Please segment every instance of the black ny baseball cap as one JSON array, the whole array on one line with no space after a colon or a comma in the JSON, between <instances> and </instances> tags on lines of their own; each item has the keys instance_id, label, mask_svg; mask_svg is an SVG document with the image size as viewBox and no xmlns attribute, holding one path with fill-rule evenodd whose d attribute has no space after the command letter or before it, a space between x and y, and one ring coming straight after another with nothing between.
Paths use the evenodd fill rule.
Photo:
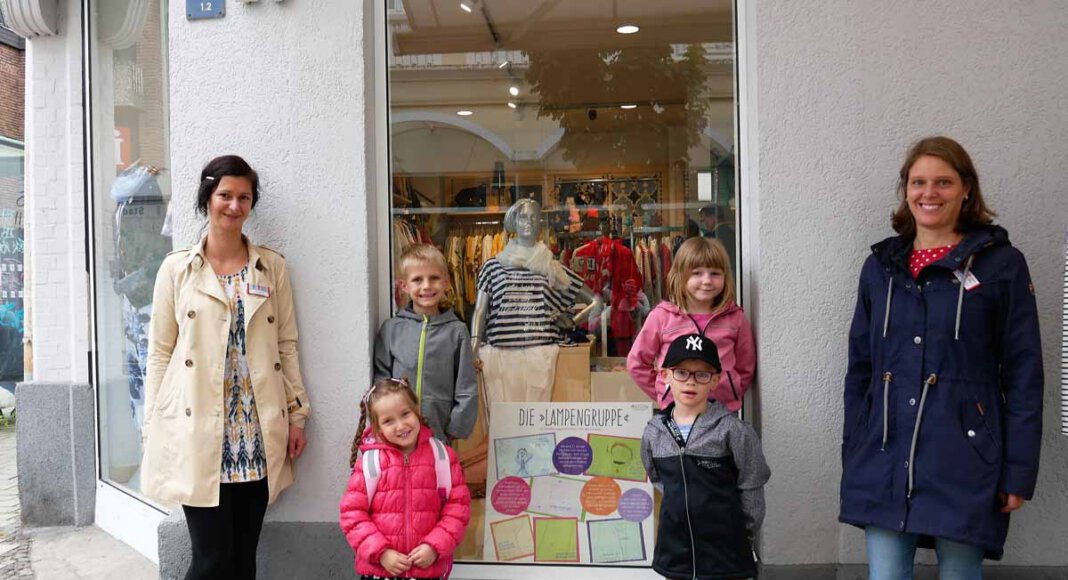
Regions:
<instances>
[{"instance_id":1,"label":"black ny baseball cap","mask_svg":"<svg viewBox=\"0 0 1068 580\"><path fill-rule=\"evenodd\" d=\"M717 372L721 372L722 368L715 343L710 339L698 334L691 334L677 337L671 344L661 364L662 369L676 366L683 361L693 359L704 361L712 366Z\"/></svg>"}]
</instances>

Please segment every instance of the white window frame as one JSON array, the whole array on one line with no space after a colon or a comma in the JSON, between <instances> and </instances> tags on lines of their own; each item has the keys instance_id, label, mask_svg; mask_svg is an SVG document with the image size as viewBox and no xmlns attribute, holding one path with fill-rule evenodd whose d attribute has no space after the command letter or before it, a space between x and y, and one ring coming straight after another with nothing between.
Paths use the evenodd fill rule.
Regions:
<instances>
[{"instance_id":1,"label":"white window frame","mask_svg":"<svg viewBox=\"0 0 1068 580\"><path fill-rule=\"evenodd\" d=\"M100 129L94 126L93 72L92 63L95 23L92 17L94 0L81 0L82 12L82 66L83 90L85 189L87 250L86 263L89 277L91 361L92 367L89 380L93 387L96 410L95 421L96 499L94 524L134 549L158 566L158 526L169 513L166 508L127 488L104 479L101 458L102 451L100 421L100 372L98 338L96 259L97 243L95 199L108 193L96 191L94 148L95 131ZM166 52L168 45L168 3L172 0L160 0L161 17L164 27L161 45ZM169 116L169 86L163 92L163 105ZM163 79L168 79L168 57L162 60ZM169 155L170 132L168 123L163 132Z\"/></svg>"}]
</instances>

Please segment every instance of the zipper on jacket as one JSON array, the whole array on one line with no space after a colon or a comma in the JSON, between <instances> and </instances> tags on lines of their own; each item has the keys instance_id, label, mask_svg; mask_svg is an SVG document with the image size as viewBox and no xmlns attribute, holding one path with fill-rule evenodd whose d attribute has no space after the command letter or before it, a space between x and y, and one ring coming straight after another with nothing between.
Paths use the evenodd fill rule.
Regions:
<instances>
[{"instance_id":1,"label":"zipper on jacket","mask_svg":"<svg viewBox=\"0 0 1068 580\"><path fill-rule=\"evenodd\" d=\"M883 430L881 451L885 451L888 438L888 409L889 389L892 378L892 372L885 372L883 376L884 381L883 404Z\"/></svg>"},{"instance_id":2,"label":"zipper on jacket","mask_svg":"<svg viewBox=\"0 0 1068 580\"><path fill-rule=\"evenodd\" d=\"M725 371L730 384L733 395L735 400L739 400L739 396L736 388L730 373L730 371Z\"/></svg>"},{"instance_id":3,"label":"zipper on jacket","mask_svg":"<svg viewBox=\"0 0 1068 580\"><path fill-rule=\"evenodd\" d=\"M411 504L409 460L409 453L403 453L404 471L405 516L404 518L405 524L404 529L405 545L408 550L412 550L411 541L411 528L410 524Z\"/></svg>"},{"instance_id":4,"label":"zipper on jacket","mask_svg":"<svg viewBox=\"0 0 1068 580\"><path fill-rule=\"evenodd\" d=\"M427 316L423 314L423 320L420 337L418 353L417 372L416 388L415 392L417 400L421 401L421 395L423 380L425 350L429 320Z\"/></svg>"},{"instance_id":5,"label":"zipper on jacket","mask_svg":"<svg viewBox=\"0 0 1068 580\"><path fill-rule=\"evenodd\" d=\"M685 447L681 447L679 457L681 474L682 474L684 493L684 501L691 548L692 568L693 572L692 579L697 580L696 561L696 552L694 538L694 534L691 521L689 500L688 495L688 486L684 462Z\"/></svg>"}]
</instances>

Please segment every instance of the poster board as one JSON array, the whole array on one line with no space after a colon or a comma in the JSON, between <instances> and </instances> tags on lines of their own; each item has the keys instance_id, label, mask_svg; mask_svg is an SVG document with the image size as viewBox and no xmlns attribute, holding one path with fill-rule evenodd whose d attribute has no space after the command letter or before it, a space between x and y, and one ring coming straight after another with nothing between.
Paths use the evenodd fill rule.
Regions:
<instances>
[{"instance_id":1,"label":"poster board","mask_svg":"<svg viewBox=\"0 0 1068 580\"><path fill-rule=\"evenodd\" d=\"M653 553L653 490L640 459L640 439L653 410L652 403L492 403L485 514L484 561L543 564L577 564L623 566L650 566Z\"/></svg>"}]
</instances>

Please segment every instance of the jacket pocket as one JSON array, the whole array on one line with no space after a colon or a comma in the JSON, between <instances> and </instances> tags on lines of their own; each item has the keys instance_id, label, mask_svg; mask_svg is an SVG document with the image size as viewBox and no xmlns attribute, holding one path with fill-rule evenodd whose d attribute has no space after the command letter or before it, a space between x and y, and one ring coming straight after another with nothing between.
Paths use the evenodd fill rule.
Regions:
<instances>
[{"instance_id":1,"label":"jacket pocket","mask_svg":"<svg viewBox=\"0 0 1068 580\"><path fill-rule=\"evenodd\" d=\"M176 366L175 362L179 356L177 352L172 355L172 360L165 372L154 401L152 410L150 410L153 416L166 415L168 411L172 406L181 388L181 380L174 375L179 374L178 368L170 368Z\"/></svg>"},{"instance_id":2,"label":"jacket pocket","mask_svg":"<svg viewBox=\"0 0 1068 580\"><path fill-rule=\"evenodd\" d=\"M961 423L964 437L968 440L972 447L985 462L991 464L997 463L1001 455L1000 445L988 425L985 415L987 411L976 398L967 398L962 403Z\"/></svg>"}]
</instances>

